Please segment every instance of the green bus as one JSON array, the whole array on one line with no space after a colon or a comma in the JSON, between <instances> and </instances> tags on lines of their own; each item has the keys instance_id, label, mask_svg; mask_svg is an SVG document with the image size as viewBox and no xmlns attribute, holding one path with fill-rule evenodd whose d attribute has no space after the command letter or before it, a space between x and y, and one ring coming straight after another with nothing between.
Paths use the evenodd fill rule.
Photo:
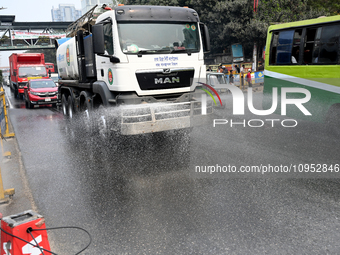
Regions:
<instances>
[{"instance_id":1,"label":"green bus","mask_svg":"<svg viewBox=\"0 0 340 255\"><path fill-rule=\"evenodd\" d=\"M272 104L273 87L278 89L279 99L282 87L301 88L307 89L311 95L311 99L303 105L311 114L311 116L304 115L295 105L287 105L287 116L316 121L323 121L326 119L335 119L339 122L340 108L340 16L325 17L288 23L273 25L268 28L265 55L264 92L263 109L269 109ZM288 98L303 98L305 95L297 93L291 93ZM281 110L279 102L277 110Z\"/></svg>"}]
</instances>

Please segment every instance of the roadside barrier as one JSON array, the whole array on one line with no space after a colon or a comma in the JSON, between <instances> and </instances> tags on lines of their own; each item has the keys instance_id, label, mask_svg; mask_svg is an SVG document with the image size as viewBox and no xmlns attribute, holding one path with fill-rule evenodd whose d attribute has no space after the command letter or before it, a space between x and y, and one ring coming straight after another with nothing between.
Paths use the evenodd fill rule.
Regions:
<instances>
[{"instance_id":1,"label":"roadside barrier","mask_svg":"<svg viewBox=\"0 0 340 255\"><path fill-rule=\"evenodd\" d=\"M259 71L257 72L252 72L251 75L251 81L252 85L262 85L264 82L264 73L263 71ZM241 85L240 74L234 74L234 83L232 83L236 86L240 86ZM243 81L244 86L243 87L248 83L245 80L246 75L244 75L243 80L244 78L244 83ZM227 74L226 78L228 79L229 82L229 76Z\"/></svg>"},{"instance_id":2,"label":"roadside barrier","mask_svg":"<svg viewBox=\"0 0 340 255\"><path fill-rule=\"evenodd\" d=\"M92 241L92 237L86 230L79 227L62 227L46 228L45 224L45 220L42 216L31 210L29 210L24 212L2 218L1 212L0 214L1 224L1 245L0 250L2 254L20 255L24 254L39 255L47 255L49 254L58 255L51 251L48 239L47 230L66 229L76 229L84 231L89 236L89 243L80 251L76 253L76 255L86 250L90 245Z\"/></svg>"},{"instance_id":3,"label":"roadside barrier","mask_svg":"<svg viewBox=\"0 0 340 255\"><path fill-rule=\"evenodd\" d=\"M8 118L6 105L5 94L3 87L0 87L0 124L1 130L0 134L1 140L0 138L1 144L1 148L3 157L10 158L12 153L4 151L3 142L3 140L6 140L6 138L11 138L15 136L14 133L10 133L9 130ZM0 203L7 203L13 196L15 192L14 188L4 190L1 172L1 167L0 170ZM8 197L9 195L9 199L4 197L7 195Z\"/></svg>"},{"instance_id":4,"label":"roadside barrier","mask_svg":"<svg viewBox=\"0 0 340 255\"><path fill-rule=\"evenodd\" d=\"M8 117L6 103L5 97L5 93L2 86L1 88L0 86L0 118L1 134L4 138L8 138L16 136L15 135L14 133L10 133L9 130Z\"/></svg>"},{"instance_id":5,"label":"roadside barrier","mask_svg":"<svg viewBox=\"0 0 340 255\"><path fill-rule=\"evenodd\" d=\"M1 225L1 254L21 255L22 254L52 254L50 251L50 247L46 230L38 231L33 231L33 229L44 229L46 228L43 217L30 210L18 214L2 218Z\"/></svg>"}]
</instances>

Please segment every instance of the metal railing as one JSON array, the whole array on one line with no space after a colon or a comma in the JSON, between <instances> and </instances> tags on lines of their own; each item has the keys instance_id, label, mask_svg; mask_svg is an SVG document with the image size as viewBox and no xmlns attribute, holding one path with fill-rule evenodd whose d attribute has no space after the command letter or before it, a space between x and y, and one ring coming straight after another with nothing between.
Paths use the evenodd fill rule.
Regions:
<instances>
[{"instance_id":1,"label":"metal railing","mask_svg":"<svg viewBox=\"0 0 340 255\"><path fill-rule=\"evenodd\" d=\"M3 142L3 140L6 140L6 138L11 138L15 136L14 133L10 133L9 131L9 127L7 109L6 104L5 93L2 87L0 87L0 129L1 145L2 153L3 157L9 158L11 157L11 153L7 151L7 153L4 149ZM9 199L4 197L7 195L10 199L14 194L15 192L14 188L4 190L1 172L1 167L0 169L0 203L5 203L9 201Z\"/></svg>"}]
</instances>

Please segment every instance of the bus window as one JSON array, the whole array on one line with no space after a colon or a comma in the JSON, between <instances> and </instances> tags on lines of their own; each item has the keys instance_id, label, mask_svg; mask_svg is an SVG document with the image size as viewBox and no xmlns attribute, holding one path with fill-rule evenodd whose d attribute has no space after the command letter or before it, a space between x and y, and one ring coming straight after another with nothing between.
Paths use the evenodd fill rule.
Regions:
<instances>
[{"instance_id":1,"label":"bus window","mask_svg":"<svg viewBox=\"0 0 340 255\"><path fill-rule=\"evenodd\" d=\"M276 63L279 64L291 64L291 58L292 48L293 42L294 30L287 30L289 31L284 31L280 32L278 40L277 53Z\"/></svg>"},{"instance_id":2,"label":"bus window","mask_svg":"<svg viewBox=\"0 0 340 255\"><path fill-rule=\"evenodd\" d=\"M304 48L303 59L304 64L308 64L312 63L312 55L315 38L317 28L308 28L306 32Z\"/></svg>"},{"instance_id":3,"label":"bus window","mask_svg":"<svg viewBox=\"0 0 340 255\"><path fill-rule=\"evenodd\" d=\"M301 41L302 29L297 29L296 31L295 29L293 41L292 56L291 62L294 64L297 63L299 63L300 43Z\"/></svg>"},{"instance_id":4,"label":"bus window","mask_svg":"<svg viewBox=\"0 0 340 255\"><path fill-rule=\"evenodd\" d=\"M275 64L276 62L277 45L278 41L278 34L280 33L276 32L273 35L273 37L271 45L270 60L270 64Z\"/></svg>"},{"instance_id":5,"label":"bus window","mask_svg":"<svg viewBox=\"0 0 340 255\"><path fill-rule=\"evenodd\" d=\"M318 59L314 60L316 62L326 64L336 64L338 61L338 52L339 42L340 30L340 26L338 23L337 25L323 26L320 41L320 46Z\"/></svg>"},{"instance_id":6,"label":"bus window","mask_svg":"<svg viewBox=\"0 0 340 255\"><path fill-rule=\"evenodd\" d=\"M312 57L312 62L314 63L318 63L319 61L319 56L320 42L322 27L319 27L316 32L315 41Z\"/></svg>"}]
</instances>

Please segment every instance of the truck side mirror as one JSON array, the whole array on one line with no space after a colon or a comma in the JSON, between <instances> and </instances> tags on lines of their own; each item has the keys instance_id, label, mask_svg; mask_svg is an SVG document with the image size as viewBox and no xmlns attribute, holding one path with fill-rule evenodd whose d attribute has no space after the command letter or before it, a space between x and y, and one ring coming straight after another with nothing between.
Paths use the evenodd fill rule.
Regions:
<instances>
[{"instance_id":1,"label":"truck side mirror","mask_svg":"<svg viewBox=\"0 0 340 255\"><path fill-rule=\"evenodd\" d=\"M120 59L114 56L111 56L105 55L105 48L104 29L104 25L102 24L97 24L92 26L92 32L93 48L93 52L101 56L110 58L110 62L115 63L120 63Z\"/></svg>"},{"instance_id":2,"label":"truck side mirror","mask_svg":"<svg viewBox=\"0 0 340 255\"><path fill-rule=\"evenodd\" d=\"M92 26L92 33L93 45L93 49L94 53L99 54L103 54L105 53L104 42L104 33L103 24L97 24Z\"/></svg>"},{"instance_id":3,"label":"truck side mirror","mask_svg":"<svg viewBox=\"0 0 340 255\"><path fill-rule=\"evenodd\" d=\"M202 37L203 49L205 54L206 53L210 51L211 49L210 42L210 38L208 29L206 25L202 23L199 23Z\"/></svg>"}]
</instances>

